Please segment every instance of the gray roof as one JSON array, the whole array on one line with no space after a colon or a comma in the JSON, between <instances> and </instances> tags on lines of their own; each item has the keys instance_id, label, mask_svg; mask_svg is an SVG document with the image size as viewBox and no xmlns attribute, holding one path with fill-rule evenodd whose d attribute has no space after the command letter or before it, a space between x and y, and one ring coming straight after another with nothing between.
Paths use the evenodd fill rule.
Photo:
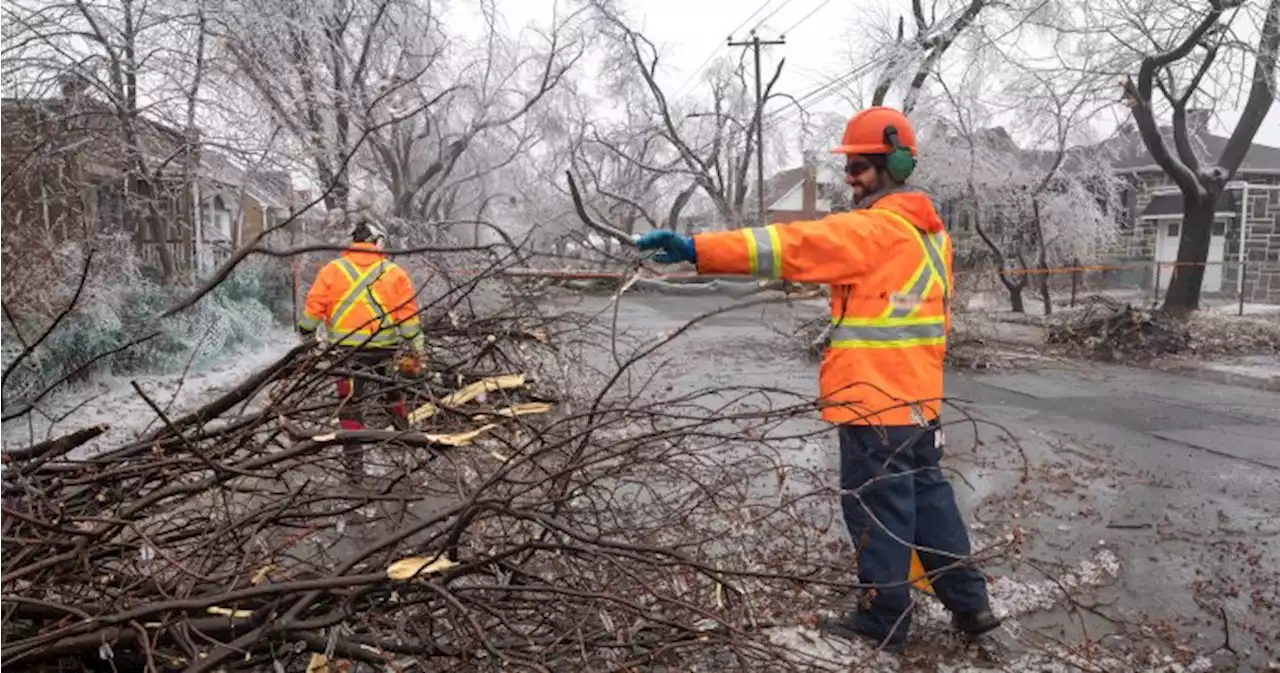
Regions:
<instances>
[{"instance_id":1,"label":"gray roof","mask_svg":"<svg viewBox=\"0 0 1280 673\"><path fill-rule=\"evenodd\" d=\"M1063 168L1067 170L1079 170L1104 157L1115 171L1122 172L1153 170L1160 171L1137 130L1123 130L1115 137L1092 146L1084 146L1068 149L1063 159ZM1031 170L1048 171L1058 155L1055 150L1023 149L1018 147L1003 127L977 130L975 141L997 151L1007 151L1016 153L1023 168ZM1280 171L1280 148L1253 143L1240 167L1239 172L1260 171ZM1210 165L1219 160L1229 139L1206 132L1191 135L1192 146L1203 165ZM1162 127L1161 131L1171 152L1175 152L1171 127ZM958 137L950 140L960 141Z\"/></svg>"},{"instance_id":2,"label":"gray roof","mask_svg":"<svg viewBox=\"0 0 1280 673\"><path fill-rule=\"evenodd\" d=\"M766 210L771 209L776 202L788 193L795 187L803 182L805 174L804 165L780 171L766 179L764 189ZM748 194L748 202L752 207L756 203L754 189Z\"/></svg>"},{"instance_id":3,"label":"gray roof","mask_svg":"<svg viewBox=\"0 0 1280 673\"><path fill-rule=\"evenodd\" d=\"M1111 164L1116 171L1150 169L1157 165L1136 130L1123 131L1116 137L1100 145L1114 155ZM1253 143L1238 170L1247 172L1252 170L1280 171L1280 148ZM1229 139L1203 131L1190 134L1192 148L1203 165L1211 165L1219 160ZM1171 127L1161 127L1161 133L1170 151L1176 154Z\"/></svg>"},{"instance_id":4,"label":"gray roof","mask_svg":"<svg viewBox=\"0 0 1280 673\"><path fill-rule=\"evenodd\" d=\"M288 205L292 189L292 181L288 171L271 171L242 168L236 161L224 154L204 148L201 152L201 173L203 177L233 189L244 188L265 205L276 207L284 207Z\"/></svg>"}]
</instances>

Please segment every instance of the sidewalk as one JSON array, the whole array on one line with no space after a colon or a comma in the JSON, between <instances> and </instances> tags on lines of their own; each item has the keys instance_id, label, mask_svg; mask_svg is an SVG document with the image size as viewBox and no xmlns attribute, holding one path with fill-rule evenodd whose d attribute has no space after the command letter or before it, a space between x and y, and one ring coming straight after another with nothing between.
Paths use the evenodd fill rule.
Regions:
<instances>
[{"instance_id":1,"label":"sidewalk","mask_svg":"<svg viewBox=\"0 0 1280 673\"><path fill-rule=\"evenodd\" d=\"M1280 392L1280 355L1251 355L1208 361L1174 358L1156 361L1145 366L1159 370L1201 380L1276 392ZM1011 314L1015 321L1004 321L1005 316L998 314L989 316L987 323L981 314L968 314L965 321L974 329L974 335L992 342L1018 348L1031 348L1042 351L1047 349L1044 339L1044 328L1032 323L1036 319Z\"/></svg>"}]
</instances>

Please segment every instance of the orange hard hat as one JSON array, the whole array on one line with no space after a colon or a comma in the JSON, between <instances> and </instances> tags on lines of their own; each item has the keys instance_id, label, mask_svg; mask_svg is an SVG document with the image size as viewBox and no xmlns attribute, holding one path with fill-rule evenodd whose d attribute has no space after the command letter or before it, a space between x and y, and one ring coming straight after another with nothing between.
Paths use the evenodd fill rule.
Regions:
<instances>
[{"instance_id":1,"label":"orange hard hat","mask_svg":"<svg viewBox=\"0 0 1280 673\"><path fill-rule=\"evenodd\" d=\"M840 146L831 149L831 153L846 154L879 155L888 154L892 149L885 132L891 125L896 131L899 145L910 150L912 155L916 155L916 139L912 125L905 115L899 111L888 107L876 106L858 112L847 123Z\"/></svg>"}]
</instances>

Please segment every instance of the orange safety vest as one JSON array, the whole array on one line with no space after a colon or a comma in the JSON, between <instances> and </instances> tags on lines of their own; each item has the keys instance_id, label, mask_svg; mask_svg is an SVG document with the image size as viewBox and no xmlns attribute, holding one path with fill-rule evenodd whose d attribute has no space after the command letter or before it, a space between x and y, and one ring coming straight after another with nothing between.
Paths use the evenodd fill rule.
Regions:
<instances>
[{"instance_id":1,"label":"orange safety vest","mask_svg":"<svg viewBox=\"0 0 1280 673\"><path fill-rule=\"evenodd\" d=\"M832 332L820 369L819 382L823 420L834 423L858 425L920 425L937 418L943 393L943 361L950 322L953 253L950 239L929 198L921 192L905 191L887 194L868 209L832 214L822 219L731 231L697 234L694 238L699 273L742 274L829 285Z\"/></svg>"},{"instance_id":2,"label":"orange safety vest","mask_svg":"<svg viewBox=\"0 0 1280 673\"><path fill-rule=\"evenodd\" d=\"M408 274L369 243L354 243L341 256L325 265L318 273L308 293L299 326L305 332L312 332L321 324L325 324L328 341L336 344L377 348L395 348L401 343L419 338L421 331L415 292Z\"/></svg>"}]
</instances>

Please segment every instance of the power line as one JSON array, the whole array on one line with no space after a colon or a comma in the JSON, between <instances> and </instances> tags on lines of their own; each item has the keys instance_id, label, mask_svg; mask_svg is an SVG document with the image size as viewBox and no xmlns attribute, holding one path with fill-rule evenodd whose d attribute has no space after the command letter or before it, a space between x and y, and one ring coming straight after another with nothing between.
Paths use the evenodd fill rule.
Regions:
<instances>
[{"instance_id":1,"label":"power line","mask_svg":"<svg viewBox=\"0 0 1280 673\"><path fill-rule=\"evenodd\" d=\"M767 124L771 127L796 118L802 114L801 108L818 104L834 95L839 87L850 82L878 65L878 61L869 61L842 75L835 76L826 83L796 98L793 105L774 114Z\"/></svg>"},{"instance_id":2,"label":"power line","mask_svg":"<svg viewBox=\"0 0 1280 673\"><path fill-rule=\"evenodd\" d=\"M784 37L792 32L797 27L806 21L828 4L832 0L824 0L802 18L780 34Z\"/></svg>"},{"instance_id":3,"label":"power line","mask_svg":"<svg viewBox=\"0 0 1280 673\"><path fill-rule=\"evenodd\" d=\"M675 92L672 96L673 98L679 96L685 89L690 82L694 80L699 73L713 60L720 50L720 46L717 44L706 58L686 79ZM729 33L729 39L740 30L757 15L776 0L765 0L761 5Z\"/></svg>"},{"instance_id":4,"label":"power line","mask_svg":"<svg viewBox=\"0 0 1280 673\"><path fill-rule=\"evenodd\" d=\"M758 31L764 24L766 22L774 16L782 9L788 5L794 0L784 0L784 2L763 18L751 29L754 32Z\"/></svg>"}]
</instances>

